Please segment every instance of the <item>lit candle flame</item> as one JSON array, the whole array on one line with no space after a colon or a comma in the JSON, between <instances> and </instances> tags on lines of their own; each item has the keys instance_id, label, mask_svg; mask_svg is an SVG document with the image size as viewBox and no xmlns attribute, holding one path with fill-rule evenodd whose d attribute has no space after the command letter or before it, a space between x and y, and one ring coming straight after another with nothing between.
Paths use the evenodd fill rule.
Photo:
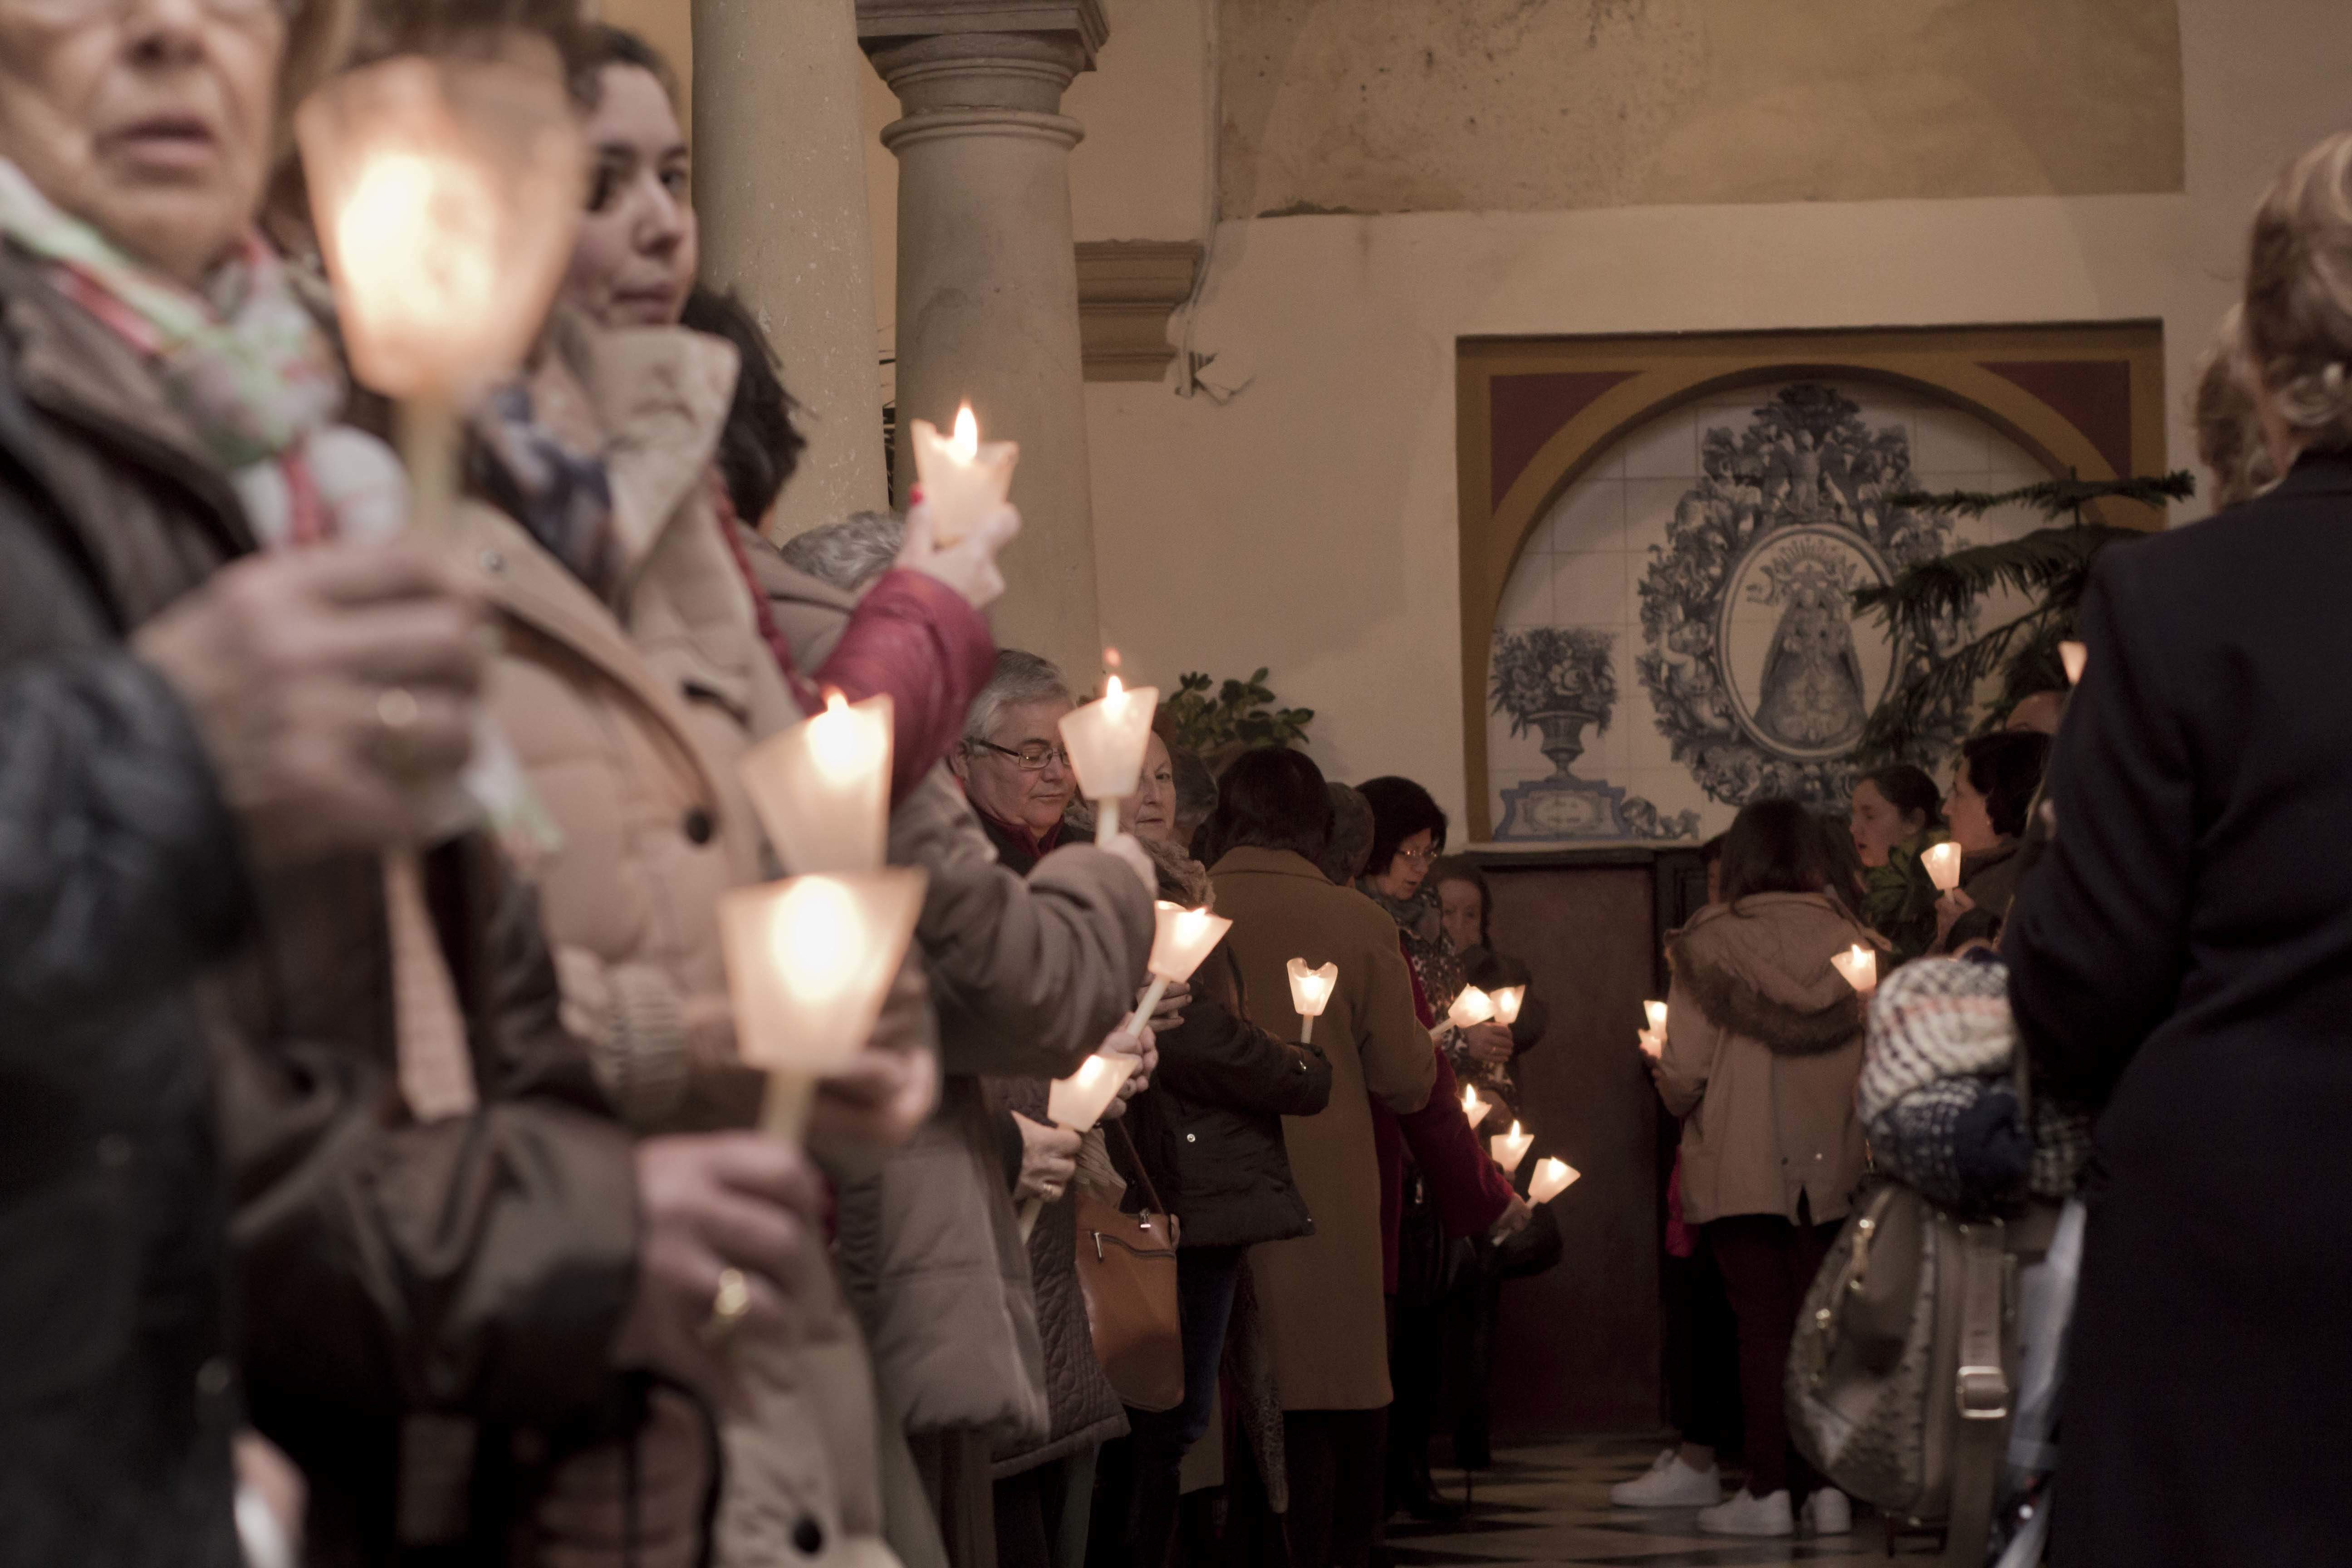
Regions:
<instances>
[{"instance_id":1,"label":"lit candle flame","mask_svg":"<svg viewBox=\"0 0 2352 1568\"><path fill-rule=\"evenodd\" d=\"M1668 1004L1663 1001L1650 1000L1643 1004L1650 1029L1662 1030L1667 1022Z\"/></svg>"},{"instance_id":2,"label":"lit candle flame","mask_svg":"<svg viewBox=\"0 0 2352 1568\"><path fill-rule=\"evenodd\" d=\"M1123 705L1125 699L1125 689L1118 675L1114 673L1108 677L1103 700L1107 703L1117 705Z\"/></svg>"},{"instance_id":3,"label":"lit candle flame","mask_svg":"<svg viewBox=\"0 0 2352 1568\"><path fill-rule=\"evenodd\" d=\"M821 769L835 781L848 780L887 770L887 756L890 736L881 724L861 721L861 717L852 713L841 691L827 690L825 710L809 721L808 733L811 750Z\"/></svg>"},{"instance_id":4,"label":"lit candle flame","mask_svg":"<svg viewBox=\"0 0 2352 1568\"><path fill-rule=\"evenodd\" d=\"M2059 651L2063 667L2071 685L2080 684L2087 661L2087 646L2082 642L2069 640L2059 643Z\"/></svg>"},{"instance_id":5,"label":"lit candle flame","mask_svg":"<svg viewBox=\"0 0 2352 1568\"><path fill-rule=\"evenodd\" d=\"M1832 964L1856 993L1866 995L1874 990L1877 983L1877 955L1874 950L1864 945L1857 944L1832 959Z\"/></svg>"},{"instance_id":6,"label":"lit candle flame","mask_svg":"<svg viewBox=\"0 0 2352 1568\"><path fill-rule=\"evenodd\" d=\"M1963 853L1961 846L1953 840L1928 847L1922 855L1921 858L1934 886L1942 891L1950 892L1959 886Z\"/></svg>"},{"instance_id":7,"label":"lit candle flame","mask_svg":"<svg viewBox=\"0 0 2352 1568\"><path fill-rule=\"evenodd\" d=\"M954 422L949 447L950 453L957 461L969 464L976 459L979 447L978 423L967 400L960 407Z\"/></svg>"},{"instance_id":8,"label":"lit candle flame","mask_svg":"<svg viewBox=\"0 0 2352 1568\"><path fill-rule=\"evenodd\" d=\"M857 901L840 884L828 879L808 878L794 883L781 901L772 926L772 954L789 990L811 1002L825 1002L839 994L855 978L856 960L862 950L865 922Z\"/></svg>"}]
</instances>

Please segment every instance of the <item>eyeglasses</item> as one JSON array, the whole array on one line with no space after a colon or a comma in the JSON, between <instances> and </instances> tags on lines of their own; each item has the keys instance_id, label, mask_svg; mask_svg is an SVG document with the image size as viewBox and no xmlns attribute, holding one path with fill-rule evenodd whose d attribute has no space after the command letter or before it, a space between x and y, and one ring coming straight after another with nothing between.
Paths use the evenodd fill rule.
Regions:
<instances>
[{"instance_id":1,"label":"eyeglasses","mask_svg":"<svg viewBox=\"0 0 2352 1568\"><path fill-rule=\"evenodd\" d=\"M1029 742L1017 749L1008 748L983 741L974 740L967 742L968 748L992 752L1011 759L1021 771L1034 773L1043 771L1050 763L1059 763L1065 769L1070 765L1067 751L1060 745L1043 742Z\"/></svg>"},{"instance_id":2,"label":"eyeglasses","mask_svg":"<svg viewBox=\"0 0 2352 1568\"><path fill-rule=\"evenodd\" d=\"M1395 853L1394 859L1425 868L1439 858L1440 851L1434 847L1415 850L1400 848Z\"/></svg>"},{"instance_id":3,"label":"eyeglasses","mask_svg":"<svg viewBox=\"0 0 2352 1568\"><path fill-rule=\"evenodd\" d=\"M120 18L129 14L141 0L0 0L0 14L16 13L52 26L76 26ZM246 23L271 14L289 21L304 9L309 0L202 0L203 7L216 17Z\"/></svg>"}]
</instances>

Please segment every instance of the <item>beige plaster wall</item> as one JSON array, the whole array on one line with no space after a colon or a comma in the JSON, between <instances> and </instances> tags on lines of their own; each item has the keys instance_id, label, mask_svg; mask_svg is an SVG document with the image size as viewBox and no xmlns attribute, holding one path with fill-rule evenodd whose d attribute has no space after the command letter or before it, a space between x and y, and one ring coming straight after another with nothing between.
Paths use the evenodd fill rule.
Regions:
<instances>
[{"instance_id":1,"label":"beige plaster wall","mask_svg":"<svg viewBox=\"0 0 2352 1568\"><path fill-rule=\"evenodd\" d=\"M1233 216L1294 211L1538 210L1684 203L1811 201L2179 190L2182 175L2179 35L2174 0L1220 0L1223 208Z\"/></svg>"},{"instance_id":2,"label":"beige plaster wall","mask_svg":"<svg viewBox=\"0 0 2352 1568\"><path fill-rule=\"evenodd\" d=\"M2248 213L2273 168L2322 134L2352 122L2352 34L2337 0L2180 0L2184 188L2175 194L1683 205L1540 213L1444 213L1229 221L1219 227L1193 338L1210 384L1237 389L1223 405L1162 385L1097 384L1087 388L1102 617L1135 668L1165 683L1185 668L1235 675L1266 664L1283 699L1318 709L1313 753L1337 778L1402 771L1424 779L1458 819L1465 799L1458 643L1454 352L1461 336L2159 318L2167 331L2173 460L2194 461L2180 405L2197 353L2232 295ZM1119 6L1093 89L1115 96L1129 68L1117 27L1133 4ZM1112 136L1090 136L1089 182L1122 166Z\"/></svg>"}]
</instances>

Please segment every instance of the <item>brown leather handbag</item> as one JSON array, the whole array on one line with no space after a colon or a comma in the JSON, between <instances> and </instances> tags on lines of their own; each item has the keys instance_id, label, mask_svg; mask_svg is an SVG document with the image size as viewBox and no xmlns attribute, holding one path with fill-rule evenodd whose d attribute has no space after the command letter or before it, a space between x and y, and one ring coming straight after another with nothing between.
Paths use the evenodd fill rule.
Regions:
<instances>
[{"instance_id":1,"label":"brown leather handbag","mask_svg":"<svg viewBox=\"0 0 2352 1568\"><path fill-rule=\"evenodd\" d=\"M1178 1221L1163 1208L1123 1123L1113 1122L1142 1185L1149 1207L1138 1215L1122 1213L1079 1183L1076 1193L1076 1271L1084 1296L1094 1349L1099 1363L1124 1405L1148 1412L1167 1412L1183 1403L1185 1383L1177 1268Z\"/></svg>"}]
</instances>

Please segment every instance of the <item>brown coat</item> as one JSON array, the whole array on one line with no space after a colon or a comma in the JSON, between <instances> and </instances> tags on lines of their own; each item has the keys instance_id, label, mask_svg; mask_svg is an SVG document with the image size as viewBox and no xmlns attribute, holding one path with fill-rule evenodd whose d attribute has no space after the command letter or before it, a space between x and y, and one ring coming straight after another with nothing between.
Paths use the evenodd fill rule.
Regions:
<instances>
[{"instance_id":1,"label":"brown coat","mask_svg":"<svg viewBox=\"0 0 2352 1568\"><path fill-rule=\"evenodd\" d=\"M1864 1165L1864 1140L1853 1100L1862 1061L1864 1013L1860 999L1829 961L1867 937L1829 898L1815 894L1763 894L1704 910L1673 942L1667 1039L1655 1075L1667 1110L1685 1119L1681 1141L1684 1216L1693 1225L1737 1215L1776 1215L1795 1221L1801 1196L1817 1225L1844 1216Z\"/></svg>"},{"instance_id":2,"label":"brown coat","mask_svg":"<svg viewBox=\"0 0 2352 1568\"><path fill-rule=\"evenodd\" d=\"M1333 1068L1329 1104L1315 1117L1283 1119L1289 1163L1316 1227L1309 1237L1255 1247L1250 1257L1286 1410L1368 1410L1389 1404L1379 1171L1370 1106L1373 1096L1400 1115L1422 1110L1434 1083L1436 1057L1413 1009L1411 981L1391 918L1360 893L1333 885L1311 862L1286 851L1237 847L1213 868L1218 911L1235 922L1227 942L1241 969L1250 1020L1279 1038L1296 1039L1302 1021L1292 1006L1286 965L1295 956L1313 966L1337 961L1338 986L1313 1035Z\"/></svg>"},{"instance_id":3,"label":"brown coat","mask_svg":"<svg viewBox=\"0 0 2352 1568\"><path fill-rule=\"evenodd\" d=\"M736 1058L715 909L721 893L762 878L763 839L735 769L751 744L803 717L756 627L752 602L710 502L706 475L734 381L735 353L721 341L672 329L598 333L575 325L561 328L542 374L573 377L600 423L628 578L617 615L514 521L481 505L462 509L463 543L485 573L506 631L489 701L563 839L535 870L570 1020L591 1043L600 1074L635 1125L648 1131L748 1125L756 1114L760 1081ZM727 1473L716 1544L720 1563L885 1562L871 1369L857 1325L829 1270L811 1274L790 1331L745 1335L732 1346L748 1402L723 1421Z\"/></svg>"},{"instance_id":4,"label":"brown coat","mask_svg":"<svg viewBox=\"0 0 2352 1568\"><path fill-rule=\"evenodd\" d=\"M470 1507L463 1459L433 1489L403 1482L404 1417L436 1410L436 1429L512 1495L530 1496L533 1475L510 1473L516 1453L592 1415L615 1392L608 1353L635 1279L635 1190L629 1143L558 1019L554 978L530 899L482 839L464 839L425 856L425 879L465 1013L478 1110L426 1124L406 1114L396 1073L393 962L380 859L358 855L256 879L254 925L194 998L215 1054L224 1147L234 1187L240 1363L248 1415L302 1466L310 1480L310 1562L333 1565L389 1558L396 1508L425 1540L471 1540L467 1561L496 1562L524 1540L492 1510ZM122 342L0 253L0 298L21 395L42 436L43 479L60 504L59 530L125 637L256 543L234 493Z\"/></svg>"}]
</instances>

